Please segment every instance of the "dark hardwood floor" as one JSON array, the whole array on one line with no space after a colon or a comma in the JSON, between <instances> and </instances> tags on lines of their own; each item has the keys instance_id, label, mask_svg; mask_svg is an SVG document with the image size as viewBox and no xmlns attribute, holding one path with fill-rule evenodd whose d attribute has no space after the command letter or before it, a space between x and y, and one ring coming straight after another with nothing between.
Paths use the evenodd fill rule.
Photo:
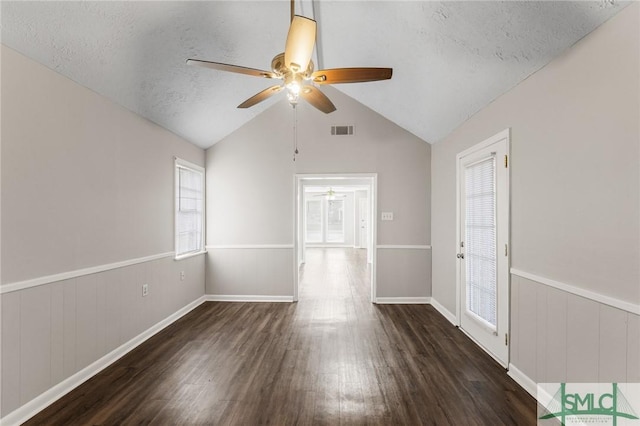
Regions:
<instances>
[{"instance_id":1,"label":"dark hardwood floor","mask_svg":"<svg viewBox=\"0 0 640 426\"><path fill-rule=\"evenodd\" d=\"M506 375L505 371L429 305L372 305L369 301L369 274L363 251L354 249L309 249L306 266L303 266L299 303L229 303L209 302L199 307L33 418L26 424L110 424L165 424L284 425L288 424L471 425L532 425L536 423L536 402Z\"/></svg>"}]
</instances>

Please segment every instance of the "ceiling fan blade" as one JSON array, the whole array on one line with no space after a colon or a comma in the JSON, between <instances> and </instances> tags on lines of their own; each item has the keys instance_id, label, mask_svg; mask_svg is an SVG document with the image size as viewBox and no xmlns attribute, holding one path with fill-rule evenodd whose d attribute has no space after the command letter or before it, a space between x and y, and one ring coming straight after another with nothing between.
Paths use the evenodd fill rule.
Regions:
<instances>
[{"instance_id":1,"label":"ceiling fan blade","mask_svg":"<svg viewBox=\"0 0 640 426\"><path fill-rule=\"evenodd\" d=\"M270 78L279 78L273 72L267 71L251 68L227 64L193 59L187 59L187 65L193 65L213 69L221 71L237 73L242 74L259 77Z\"/></svg>"},{"instance_id":2,"label":"ceiling fan blade","mask_svg":"<svg viewBox=\"0 0 640 426\"><path fill-rule=\"evenodd\" d=\"M308 102L313 106L323 112L328 114L336 110L336 108L326 95L316 88L310 85L305 85L300 92L300 96Z\"/></svg>"},{"instance_id":3,"label":"ceiling fan blade","mask_svg":"<svg viewBox=\"0 0 640 426\"><path fill-rule=\"evenodd\" d=\"M316 37L316 22L308 18L296 15L292 19L285 46L285 66L295 72L304 72L308 67L314 48Z\"/></svg>"},{"instance_id":4,"label":"ceiling fan blade","mask_svg":"<svg viewBox=\"0 0 640 426\"><path fill-rule=\"evenodd\" d=\"M253 106L280 92L284 87L280 85L275 85L264 90L258 93L240 104L237 108L248 108Z\"/></svg>"},{"instance_id":5,"label":"ceiling fan blade","mask_svg":"<svg viewBox=\"0 0 640 426\"><path fill-rule=\"evenodd\" d=\"M350 83L376 81L390 79L392 76L392 68L342 68L319 70L313 73L311 77L314 82L318 84L327 84Z\"/></svg>"}]
</instances>

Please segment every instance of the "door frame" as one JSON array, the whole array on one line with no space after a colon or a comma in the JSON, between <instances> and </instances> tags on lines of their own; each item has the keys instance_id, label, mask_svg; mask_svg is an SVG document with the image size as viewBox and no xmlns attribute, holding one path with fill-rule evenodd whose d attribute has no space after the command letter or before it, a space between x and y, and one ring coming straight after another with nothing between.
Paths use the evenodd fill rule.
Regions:
<instances>
[{"instance_id":1,"label":"door frame","mask_svg":"<svg viewBox=\"0 0 640 426\"><path fill-rule=\"evenodd\" d=\"M355 234L358 233L358 244L353 246L355 248L364 248L369 250L369 240L364 245L362 242L362 233L360 223L362 212L362 205L364 204L369 207L369 191L367 191L366 197L358 198L358 204L357 209L354 209L354 222L356 225L354 235L354 242L355 240ZM368 235L370 227L370 218L368 218L367 223L367 230L365 231L365 235ZM366 216L370 216L368 211ZM369 262L369 255L367 255L368 260ZM354 205L355 203L355 196L354 198ZM357 215L355 214L357 211Z\"/></svg>"},{"instance_id":2,"label":"door frame","mask_svg":"<svg viewBox=\"0 0 640 426\"><path fill-rule=\"evenodd\" d=\"M304 200L303 181L306 179L329 179L333 178L358 179L371 179L371 186L368 192L370 225L370 238L367 256L371 258L371 303L375 303L377 291L376 272L377 260L377 251L375 242L377 241L377 173L346 173L310 174L298 173L294 175L293 196L293 233L294 237L293 256L293 300L298 302L299 280L299 266L304 259L303 250L304 244L303 240L304 236Z\"/></svg>"},{"instance_id":3,"label":"door frame","mask_svg":"<svg viewBox=\"0 0 640 426\"><path fill-rule=\"evenodd\" d=\"M461 294L461 278L460 263L456 259L456 325L480 347L500 364L506 368L509 365L511 344L511 316L510 303L511 305L510 279L511 239L510 241L511 229L511 193L510 184L511 166L510 145L511 139L510 127L461 152L456 155L456 233L455 250L452 254L454 257L460 250L459 243L461 240L461 228L460 224L461 218L460 212L461 204L461 195L460 186L462 182L463 172L460 167L460 163L461 159L477 151L488 147L498 142L506 140L506 153L508 160L506 185L507 205L507 223L506 227L507 233L506 239L507 243L507 298L506 302L507 322L507 331L508 335L507 344L507 359L503 361L498 359L490 352L481 345L470 335L463 330L461 326L462 305Z\"/></svg>"}]
</instances>

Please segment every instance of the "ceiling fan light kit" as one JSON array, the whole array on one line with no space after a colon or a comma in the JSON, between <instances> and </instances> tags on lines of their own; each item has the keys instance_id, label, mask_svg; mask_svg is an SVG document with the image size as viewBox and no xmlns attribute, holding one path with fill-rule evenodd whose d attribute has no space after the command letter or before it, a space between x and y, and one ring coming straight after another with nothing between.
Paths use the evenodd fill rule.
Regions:
<instances>
[{"instance_id":1,"label":"ceiling fan light kit","mask_svg":"<svg viewBox=\"0 0 640 426\"><path fill-rule=\"evenodd\" d=\"M194 59L188 59L186 64L199 66L216 70L236 73L265 78L282 80L282 84L272 86L258 93L240 104L237 108L249 108L286 89L288 102L295 108L300 97L324 113L330 113L336 110L335 105L314 85L365 82L390 79L392 75L392 68L339 68L314 71L314 65L311 59L316 39L317 25L315 20L294 14L292 5L292 18L285 45L285 51L275 56L271 64L272 71L268 71L240 66Z\"/></svg>"}]
</instances>

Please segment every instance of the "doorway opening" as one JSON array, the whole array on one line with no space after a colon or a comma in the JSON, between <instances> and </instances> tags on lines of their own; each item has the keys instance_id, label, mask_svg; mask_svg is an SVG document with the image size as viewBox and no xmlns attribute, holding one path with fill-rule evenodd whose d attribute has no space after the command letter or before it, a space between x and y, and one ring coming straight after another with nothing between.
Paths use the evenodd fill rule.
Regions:
<instances>
[{"instance_id":1,"label":"doorway opening","mask_svg":"<svg viewBox=\"0 0 640 426\"><path fill-rule=\"evenodd\" d=\"M342 269L345 275L358 270L359 277L366 277L368 298L371 303L375 300L375 259L377 178L376 174L299 174L295 176L294 237L294 300L298 301L302 279L308 281L310 271L324 272L316 270L318 265L325 263L327 268L346 268L345 265L359 265L352 270Z\"/></svg>"}]
</instances>

